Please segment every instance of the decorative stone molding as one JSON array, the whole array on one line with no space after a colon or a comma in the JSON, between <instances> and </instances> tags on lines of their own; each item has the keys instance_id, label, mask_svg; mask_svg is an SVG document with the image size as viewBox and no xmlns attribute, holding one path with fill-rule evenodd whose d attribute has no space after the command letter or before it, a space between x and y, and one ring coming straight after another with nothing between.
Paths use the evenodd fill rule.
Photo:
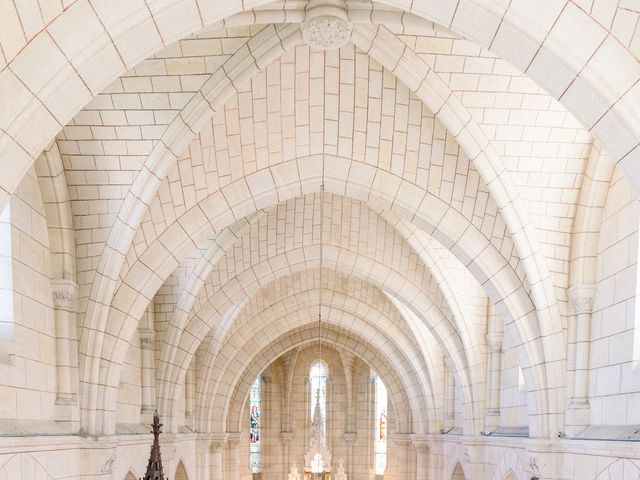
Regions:
<instances>
[{"instance_id":1,"label":"decorative stone molding","mask_svg":"<svg viewBox=\"0 0 640 480\"><path fill-rule=\"evenodd\" d=\"M226 435L222 434L214 434L211 438L210 446L212 453L216 453L220 452L224 449L226 442Z\"/></svg>"},{"instance_id":2,"label":"decorative stone molding","mask_svg":"<svg viewBox=\"0 0 640 480\"><path fill-rule=\"evenodd\" d=\"M355 432L346 432L344 433L344 437L345 443L349 446L353 446L357 438L357 433Z\"/></svg>"},{"instance_id":3,"label":"decorative stone molding","mask_svg":"<svg viewBox=\"0 0 640 480\"><path fill-rule=\"evenodd\" d=\"M239 433L227 433L226 440L226 447L229 449L234 449L238 447L240 443L240 438L241 434Z\"/></svg>"},{"instance_id":4,"label":"decorative stone molding","mask_svg":"<svg viewBox=\"0 0 640 480\"><path fill-rule=\"evenodd\" d=\"M424 454L429 453L429 447L427 439L421 436L411 436L411 441L415 449L418 454Z\"/></svg>"},{"instance_id":5,"label":"decorative stone molding","mask_svg":"<svg viewBox=\"0 0 640 480\"><path fill-rule=\"evenodd\" d=\"M397 433L392 435L391 439L394 441L397 446L406 446L410 444L411 444L412 440L410 434Z\"/></svg>"},{"instance_id":6,"label":"decorative stone molding","mask_svg":"<svg viewBox=\"0 0 640 480\"><path fill-rule=\"evenodd\" d=\"M350 40L353 28L352 24L348 20L347 14L341 6L341 2L329 2L318 4L312 1L312 6L307 12L304 23L302 23L300 27L303 39L310 47L322 50L328 50L337 49L343 46Z\"/></svg>"},{"instance_id":7,"label":"decorative stone molding","mask_svg":"<svg viewBox=\"0 0 640 480\"><path fill-rule=\"evenodd\" d=\"M76 312L78 286L74 281L65 279L52 279L50 282L54 309L60 309L67 310L71 312Z\"/></svg>"},{"instance_id":8,"label":"decorative stone molding","mask_svg":"<svg viewBox=\"0 0 640 480\"><path fill-rule=\"evenodd\" d=\"M573 310L576 315L592 313L593 305L596 289L595 284L577 284L569 288L568 293L570 302L572 306Z\"/></svg>"},{"instance_id":9,"label":"decorative stone molding","mask_svg":"<svg viewBox=\"0 0 640 480\"><path fill-rule=\"evenodd\" d=\"M155 331L150 329L139 329L140 347L143 349L153 349L155 340Z\"/></svg>"}]
</instances>

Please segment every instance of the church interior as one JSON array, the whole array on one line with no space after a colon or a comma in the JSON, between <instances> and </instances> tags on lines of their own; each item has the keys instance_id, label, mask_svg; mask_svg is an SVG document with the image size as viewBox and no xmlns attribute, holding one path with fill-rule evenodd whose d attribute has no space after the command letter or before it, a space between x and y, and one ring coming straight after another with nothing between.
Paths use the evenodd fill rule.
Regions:
<instances>
[{"instance_id":1,"label":"church interior","mask_svg":"<svg viewBox=\"0 0 640 480\"><path fill-rule=\"evenodd\" d=\"M640 480L640 0L0 0L0 480Z\"/></svg>"}]
</instances>

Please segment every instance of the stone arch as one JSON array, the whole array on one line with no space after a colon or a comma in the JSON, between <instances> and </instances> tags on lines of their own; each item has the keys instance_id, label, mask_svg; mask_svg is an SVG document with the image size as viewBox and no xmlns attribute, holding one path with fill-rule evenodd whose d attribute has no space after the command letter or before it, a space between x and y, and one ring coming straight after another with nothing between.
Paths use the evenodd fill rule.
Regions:
<instances>
[{"instance_id":1,"label":"stone arch","mask_svg":"<svg viewBox=\"0 0 640 480\"><path fill-rule=\"evenodd\" d=\"M594 480L603 480L618 479L640 480L640 462L621 458L610 464L598 473L594 478Z\"/></svg>"},{"instance_id":2,"label":"stone arch","mask_svg":"<svg viewBox=\"0 0 640 480\"><path fill-rule=\"evenodd\" d=\"M232 395L225 406L224 415L227 429L243 428L241 413L251 385L264 366L269 364L281 355L295 348L317 343L317 324L297 329L291 331L292 335L285 334L257 353L250 364L246 366L235 386L232 390ZM329 335L324 337L328 343L336 347L351 349L357 344L359 351L357 356L363 361L373 366L381 377L387 386L396 417L398 432L410 431L413 426L417 426L412 405L416 405L409 400L407 391L403 389L401 384L396 381L392 367L384 361L384 357L376 354L376 349L365 339L354 337L348 332L338 327L333 326L325 332Z\"/></svg>"},{"instance_id":3,"label":"stone arch","mask_svg":"<svg viewBox=\"0 0 640 480\"><path fill-rule=\"evenodd\" d=\"M124 480L138 480L138 476L137 478L130 470L124 478Z\"/></svg>"},{"instance_id":4,"label":"stone arch","mask_svg":"<svg viewBox=\"0 0 640 480\"><path fill-rule=\"evenodd\" d=\"M521 457L515 449L509 449L504 452L496 466L492 479L493 480L525 480L528 478L526 474L524 463Z\"/></svg>"},{"instance_id":5,"label":"stone arch","mask_svg":"<svg viewBox=\"0 0 640 480\"><path fill-rule=\"evenodd\" d=\"M215 108L223 105L225 100L236 91L236 84L249 78L257 71L300 41L300 33L297 27L284 27L280 32L271 24L249 41L250 45L246 45L234 53L209 79L170 125L150 155L123 202L117 218L111 230L98 264L85 317L81 338L82 365L81 382L88 384L83 390L82 413L83 427L89 431L102 431L106 425L97 425L95 416L92 412L99 401L89 379L97 373L102 359L87 354L92 351L101 351L104 338L97 332L104 330L109 314L109 302L103 300L113 296L117 283L118 276L128 249L148 203L157 190L161 180L166 177L181 151L185 149L197 131L201 128L200 122L210 117Z\"/></svg>"},{"instance_id":6,"label":"stone arch","mask_svg":"<svg viewBox=\"0 0 640 480\"><path fill-rule=\"evenodd\" d=\"M183 364L175 365L164 378L176 385L181 385L185 369L200 341L216 323L217 319L229 320L228 315L232 315L238 304L242 305L264 285L272 280L317 266L317 250L315 244L304 247L292 249L284 254L277 255L254 265L222 285L211 297L202 301L198 309L191 316L180 344L173 346L181 352ZM466 404L470 406L473 395L468 380L468 367L464 347L455 330L450 324L440 307L436 306L421 289L405 279L402 274L376 261L350 250L325 245L325 267L335 269L344 274L361 279L397 297L413 311L430 329L452 361L465 395ZM289 266L271 271L274 265L285 265L290 261L286 259L299 259ZM177 398L174 393L161 401ZM467 418L472 420L473 416L470 411ZM254 276L260 271L261 278Z\"/></svg>"},{"instance_id":7,"label":"stone arch","mask_svg":"<svg viewBox=\"0 0 640 480\"><path fill-rule=\"evenodd\" d=\"M520 330L513 335L517 339L523 339L530 365L541 372L530 378L529 385L536 385L535 395L538 412L546 412L544 357L536 338L540 336L536 323L524 318L528 316L535 318L535 310L525 290L506 261L478 231L470 224L461 231L463 217L432 195L425 193L418 208L410 199L393 201L389 208L396 214L410 219L420 227L435 234L456 253L474 257L467 266L485 287L496 296L498 305L507 309L506 319L516 317L516 323L509 322L509 327ZM117 325L128 315L129 328L136 323L144 308L164 279L159 275L168 274L178 265L182 250L190 248L206 237L207 230L219 231L235 219L253 213L264 205L255 203L246 184L242 181L230 185L224 194L214 194L188 212L176 222L175 227L164 232L139 260L139 270L134 266L130 271L133 278L145 271L151 279L145 286L134 289L127 286L128 279L123 279L123 290L115 295L109 325ZM295 194L316 192L320 190L319 174L325 156L313 156L309 158L292 160L289 170L296 175L284 184L273 187L273 195L285 200ZM326 187L327 192L343 195L346 191L359 200L368 203L369 199L380 209L389 204L390 200L376 194L371 177L367 186L360 183L350 187L349 181L327 174ZM180 225L188 223L197 236L188 236ZM354 166L349 168L355 172L359 167L357 162L347 159L339 159ZM235 199L234 205L228 205L226 198ZM126 299L123 305L119 299L123 294ZM131 293L139 298L134 301L130 298ZM253 206L251 210L247 210L248 201ZM122 320L116 320L115 315L122 316ZM122 311L136 311L133 315Z\"/></svg>"},{"instance_id":8,"label":"stone arch","mask_svg":"<svg viewBox=\"0 0 640 480\"><path fill-rule=\"evenodd\" d=\"M376 346L376 350L391 359L400 381L406 379L405 391L412 385L416 386L410 398L416 421L419 425L428 423L430 431L434 429L435 422L431 413L435 407L432 395L427 366L419 361L413 362L411 358L416 356L415 345L411 346L397 328L393 328L393 322L384 322L385 315L375 315L375 310L367 308L366 303L360 302L352 307L344 306L338 300L335 305L330 303L323 307L323 317L328 327L339 327L354 337L365 338ZM316 318L318 302L314 299L306 303L292 305L283 309L277 305L273 312L262 311L249 321L258 325L255 330L260 333L249 345L241 342L242 330L238 327L218 355L204 355L208 368L202 371L200 403L205 407L212 402L214 409L216 404L214 400L222 383L214 379L227 378L233 378L233 370L237 365L237 359L242 356L250 358L254 349L267 348L269 342L276 341L278 335L283 331L282 324L295 328L310 327L317 324ZM207 422L222 415L223 408L218 406L218 410L211 409ZM288 298L280 303L288 306L292 301ZM416 407L419 405L425 405L424 409ZM370 317L376 322L368 322ZM225 361L233 357L233 362ZM201 418L207 419L206 413Z\"/></svg>"},{"instance_id":9,"label":"stone arch","mask_svg":"<svg viewBox=\"0 0 640 480\"><path fill-rule=\"evenodd\" d=\"M139 317L152 296L169 274L179 263L178 258L205 238L209 231L218 231L227 226L231 220L256 212L244 206L252 197L244 182L237 182L229 187L236 191L226 190L226 196L237 201L231 206L225 206L226 198L219 194L212 195L177 221L174 228L167 229L146 252L130 271L132 278L146 278L146 285L135 288L128 286L129 279L124 279L121 288L114 299L108 325L126 337L132 334ZM487 241L481 241L471 225L460 233L461 216L434 197L426 193L419 207L402 202L392 209L397 214L402 214L420 226L434 232L434 224L439 226L437 234L451 245L454 251L479 252L468 266L474 273L484 275L480 282L504 292L504 298L499 298L499 304L510 308L521 321L523 316L536 314L523 287L511 286L518 283L517 276L499 253L495 252ZM320 190L320 178L316 177L324 157L315 156L308 159L292 162L298 165L290 169L294 172L299 172L302 177L291 180L298 186L294 190L290 183L274 188L276 192L281 188L283 200L302 190L306 193ZM367 196L357 199L366 202L370 197L379 209L390 202L361 186L352 193ZM344 194L350 182L329 176L327 186L328 193ZM536 338L535 324L528 321L520 325L526 329L513 338ZM545 363L534 360L541 358L542 352L531 351L528 357L535 370ZM530 385L544 385L544 369L539 377L531 380ZM114 344L123 356L128 341ZM187 235L181 226L188 223L193 235ZM113 343L109 343L110 354L114 359L113 352ZM535 395L542 395L544 388L538 388ZM125 330L120 325L125 319L128 323ZM540 399L540 408L544 410L544 400ZM536 343L527 343L529 349ZM426 214L430 219L421 219ZM115 320L120 315L123 320ZM508 294L504 291L513 288ZM256 210L262 205L255 205ZM510 324L513 329L517 324Z\"/></svg>"},{"instance_id":10,"label":"stone arch","mask_svg":"<svg viewBox=\"0 0 640 480\"><path fill-rule=\"evenodd\" d=\"M524 334L524 344L534 339L542 339L540 348L529 345L526 356L531 357L533 348L541 350L530 363L542 370L558 368L556 363L545 363L546 357L560 360L554 349L564 332L559 320L554 291L541 249L535 238L535 233L530 222L520 222L527 216L502 164L469 114L441 80L414 54L408 53L405 45L401 51L403 60L391 69L399 78L412 88L429 107L440 115L439 119L452 131L478 167L506 219L521 252L531 290L527 295L533 298L538 320L536 324L542 331L530 336ZM117 223L110 236L118 240L120 247L111 248L109 240L104 252L107 256L116 251L126 251L134 231L130 226L139 224L146 200L141 200L140 192L148 196L154 192L159 178L164 178L169 167L165 166L155 171L143 169L130 192L130 202L124 202L128 210L122 210L128 217ZM184 142L193 136L194 127L184 123L183 117L191 118L195 113L182 113L170 129L170 135L157 146L148 163L156 167L162 163L175 161L175 152L184 147ZM354 36L354 42L364 48L375 58L375 53L384 62L385 57L382 51L387 43L396 44L399 40L385 29L387 35L381 38L374 32L373 38L369 38L371 31ZM560 397L553 395L545 396L539 395L538 402L543 403L538 411L553 413L551 420L555 421L562 410L561 406L544 404L548 399ZM204 100L198 96L187 106L189 112L210 111ZM115 288L115 281L106 290L99 286L104 276L99 272L93 291L112 299L111 288ZM90 300L87 316L92 322L92 308L103 308L103 300ZM538 383L542 382L547 389L547 373L539 371L535 375ZM425 77L417 76L414 61L424 65ZM470 260L462 248L456 252L465 264ZM172 138L178 138L182 143L167 147ZM532 425L531 433L535 436L538 425ZM123 257L119 255L111 259L121 262ZM115 271L105 278L114 278ZM141 208L130 208L133 203ZM204 105L195 108L198 101ZM450 247L456 241L444 244ZM487 281L486 277L481 276L482 282ZM110 261L105 260L105 264L113 265ZM560 384L551 388L562 388ZM109 315L105 310L101 315ZM535 374L526 372L527 376Z\"/></svg>"},{"instance_id":11,"label":"stone arch","mask_svg":"<svg viewBox=\"0 0 640 480\"><path fill-rule=\"evenodd\" d=\"M202 28L241 12L249 12L238 2L217 2L197 11L194 2L173 1L158 7L138 9L134 6L118 11L115 6L102 6L95 10L82 2L64 11L28 44L6 60L9 67L2 72L3 81L15 85L18 79L32 89L23 88L9 97L9 114L0 125L0 129L7 132L2 138L3 150L2 160L14 157L16 165L0 187L0 205L4 203L34 159L56 133L52 130L66 124L79 109L114 78L172 40L185 37ZM496 52L529 75L557 98L600 138L616 163L622 158L627 165L638 155L638 122L633 113L634 95L639 87L632 75L614 81L606 70L606 63L599 62L602 56L613 53L623 66L634 71L638 61L609 31L572 3L561 9L553 5L536 6L504 4L498 6L489 0L468 1L463 8L443 7L439 4L415 4L408 8L403 0L381 0L380 4L390 6L441 25L464 37L473 39ZM54 47L55 54L43 57L44 80L36 85L29 74L17 76L11 72L20 56L51 35L56 39L81 25L91 25L91 35L74 36L75 43L64 42ZM58 89L45 90L44 85L65 85L64 94L74 102L65 109L52 108ZM569 38L562 35L562 27L575 18L584 25L583 29ZM273 12L271 22L283 22L288 17L281 11ZM597 105L587 108L581 98L597 98ZM584 44L579 59L572 43ZM178 26L171 20L177 15L184 20ZM547 74L557 69L564 73L561 77ZM250 4L254 8L269 2L261 0ZM143 36L144 42L138 41L131 31ZM48 106L55 116L44 112L42 106ZM129 29L117 28L125 19ZM387 15L403 22L403 15ZM633 183L637 186L638 181L629 171ZM480 14L487 22L475 21ZM102 72L97 78L92 72Z\"/></svg>"},{"instance_id":12,"label":"stone arch","mask_svg":"<svg viewBox=\"0 0 640 480\"><path fill-rule=\"evenodd\" d=\"M170 318L168 326L180 326L185 325L202 289L218 262L233 245L244 231L248 229L252 222L244 218L231 227L226 228L216 236L211 245L201 256L182 289ZM162 357L159 361L160 378L164 378L164 366L175 364L175 350L163 348L161 352ZM169 345L176 343L181 332L180 328L169 328L162 343ZM161 382L158 386L158 398L166 398L166 394L163 389L167 384Z\"/></svg>"},{"instance_id":13,"label":"stone arch","mask_svg":"<svg viewBox=\"0 0 640 480\"><path fill-rule=\"evenodd\" d=\"M198 300L199 294L207 279L216 266L220 258L232 247L234 243L251 225L258 221L266 213L262 210L249 219L242 219L233 226L222 231L215 239L212 244L201 256L181 291L178 301L168 324L178 327L169 329L168 334L171 338L162 340L165 344L170 345L178 341L177 335L182 332L192 308ZM395 219L391 213L385 212L381 215L390 225L394 225L398 231L416 251L438 283L453 315L456 320L457 328L461 330L471 325L466 306L459 293L453 286L448 285L449 279L444 267L441 263L441 255L431 244L436 243L433 239L428 245L424 245L421 239L416 238L416 228L401 220ZM160 379L165 377L164 367L174 364L177 350L168 348L161 351L165 356L160 360L161 370ZM158 386L159 398L171 398L163 389L169 385L163 381Z\"/></svg>"},{"instance_id":14,"label":"stone arch","mask_svg":"<svg viewBox=\"0 0 640 480\"><path fill-rule=\"evenodd\" d=\"M188 477L186 469L182 460L180 460L177 465L175 473L172 478L174 479L172 480L187 480L190 478Z\"/></svg>"},{"instance_id":15,"label":"stone arch","mask_svg":"<svg viewBox=\"0 0 640 480\"><path fill-rule=\"evenodd\" d=\"M221 378L219 375L211 373L216 358L228 344L244 347L242 339L237 341L229 340L233 335L242 335L243 331L253 331L255 327L263 326L275 320L281 325L286 316L304 309L317 307L321 304L327 316L333 309L353 317L356 322L363 318L370 320L371 326L361 323L360 326L371 329L371 335L379 334L402 352L410 353L409 357L417 360L412 363L414 371L423 371L427 377L421 379L423 385L432 384L431 373L439 367L425 359L422 363L420 357L420 346L416 339L419 335L404 318L386 294L360 280L355 280L328 270L322 270L307 270L282 277L273 281L263 288L248 301L243 303L242 310L235 309L232 317L222 316L220 322L214 326L215 335L208 333L211 339L203 356L207 360L203 362L202 376L205 380L201 393L200 403L205 403L209 393L205 383L209 379ZM354 286L353 290L340 291L336 285L347 281ZM237 352L230 352L221 356L227 359L237 357ZM279 299L274 303L269 292L278 291ZM430 409L436 409L432 399L428 404ZM323 280L327 282L329 287L321 286Z\"/></svg>"},{"instance_id":16,"label":"stone arch","mask_svg":"<svg viewBox=\"0 0 640 480\"><path fill-rule=\"evenodd\" d=\"M453 471L451 476L451 480L466 480L466 477L463 469L461 464L457 463Z\"/></svg>"},{"instance_id":17,"label":"stone arch","mask_svg":"<svg viewBox=\"0 0 640 480\"><path fill-rule=\"evenodd\" d=\"M0 480L13 480L17 478L24 480L51 480L52 478L47 470L34 456L27 454L15 454L7 460L4 464L0 465Z\"/></svg>"},{"instance_id":18,"label":"stone arch","mask_svg":"<svg viewBox=\"0 0 640 480\"><path fill-rule=\"evenodd\" d=\"M35 162L35 167L45 209L49 238L51 265L51 278L58 279L66 279L76 282L76 254L75 233L69 191L61 156L56 141L51 146L42 153Z\"/></svg>"},{"instance_id":19,"label":"stone arch","mask_svg":"<svg viewBox=\"0 0 640 480\"><path fill-rule=\"evenodd\" d=\"M540 306L541 310L543 310L548 307L554 309L555 301L553 298L552 289L544 288L543 286L548 279L548 277L544 275L540 276L541 275L531 275L530 277L534 283L534 285L538 285L540 288L534 288L533 294L534 298L538 298L539 301L535 303ZM557 328L553 320L557 315L551 311L551 319L547 318L542 324L544 329L548 329L549 332L545 331L544 334L533 338L543 338L542 342L547 346L542 348L550 349L558 342L550 340L557 335L562 335L562 330ZM510 196L507 194L508 188L501 187L502 194L499 198L505 200L505 205L508 205ZM549 411L554 415L558 414L558 405L548 406L542 409L543 412ZM538 380L537 384L541 381L546 382L547 375L537 372L535 376ZM524 246L531 241L531 237L523 233L523 238L522 240ZM106 290L97 286L95 292L107 292L112 287L108 287ZM536 365L543 365L545 361L538 361L543 359L541 357L532 363ZM547 355L551 358L555 358L556 352L552 352ZM561 396L555 395L549 395L548 398L558 398ZM449 113L456 112L455 108L451 107ZM141 188L141 183L136 181L137 188ZM552 385L551 388L561 388L559 385ZM537 247L531 250L535 253L539 251ZM556 365L552 366L550 365L546 368L555 368ZM119 238L125 238L119 235L115 236ZM531 431L535 435L535 429ZM419 14L423 14L425 12L418 12ZM461 125L466 125L463 121ZM124 230L126 234L127 226ZM106 298L111 298L108 294ZM532 262L538 264L541 262ZM144 191L143 187L140 191ZM554 357L550 357L553 353ZM129 222L127 225L132 225ZM547 335L548 332L552 335ZM477 147L473 150L476 151ZM443 111L447 113L447 110ZM491 185L491 182L487 183ZM522 211L518 212L522 214ZM518 216L516 214L514 218ZM137 222L133 222L134 225ZM115 256L119 258L119 255ZM553 428L549 429L553 431Z\"/></svg>"},{"instance_id":20,"label":"stone arch","mask_svg":"<svg viewBox=\"0 0 640 480\"><path fill-rule=\"evenodd\" d=\"M452 480L454 480L454 475L460 472L462 472L464 480L464 466L466 457L465 452L465 447L460 443L455 443L457 444L447 446L445 453L445 464L442 478ZM455 480L459 480L456 477Z\"/></svg>"},{"instance_id":21,"label":"stone arch","mask_svg":"<svg viewBox=\"0 0 640 480\"><path fill-rule=\"evenodd\" d=\"M610 182L615 166L598 145L594 143L585 173L572 230L571 246L570 285L585 284L593 284L596 280L596 264L598 252L598 238Z\"/></svg>"}]
</instances>

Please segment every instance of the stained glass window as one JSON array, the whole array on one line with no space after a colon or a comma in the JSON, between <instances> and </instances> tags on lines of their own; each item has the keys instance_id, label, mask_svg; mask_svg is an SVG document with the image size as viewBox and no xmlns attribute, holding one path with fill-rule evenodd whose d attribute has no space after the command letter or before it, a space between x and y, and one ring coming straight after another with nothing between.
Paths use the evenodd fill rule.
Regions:
<instances>
[{"instance_id":1,"label":"stained glass window","mask_svg":"<svg viewBox=\"0 0 640 480\"><path fill-rule=\"evenodd\" d=\"M375 465L376 475L383 475L387 466L387 442L388 434L387 411L387 390L383 382L379 377L375 377L375 393L376 415L375 442Z\"/></svg>"},{"instance_id":2,"label":"stained glass window","mask_svg":"<svg viewBox=\"0 0 640 480\"><path fill-rule=\"evenodd\" d=\"M313 420L314 416L316 403L319 404L322 421L323 430L322 433L321 444L325 445L326 429L326 421L327 417L326 412L326 397L327 391L328 369L325 363L321 361L316 361L312 366L310 372L311 395L310 410L311 419Z\"/></svg>"},{"instance_id":3,"label":"stained glass window","mask_svg":"<svg viewBox=\"0 0 640 480\"><path fill-rule=\"evenodd\" d=\"M252 473L260 473L261 469L261 382L259 376L250 388L249 409L250 413L249 418L250 448L249 457L250 466Z\"/></svg>"}]
</instances>

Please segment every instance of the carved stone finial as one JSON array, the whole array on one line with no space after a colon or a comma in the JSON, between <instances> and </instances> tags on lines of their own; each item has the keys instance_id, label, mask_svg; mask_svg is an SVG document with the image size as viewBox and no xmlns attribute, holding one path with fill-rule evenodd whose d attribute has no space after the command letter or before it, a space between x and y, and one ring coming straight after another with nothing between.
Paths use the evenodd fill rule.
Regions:
<instances>
[{"instance_id":1,"label":"carved stone finial","mask_svg":"<svg viewBox=\"0 0 640 480\"><path fill-rule=\"evenodd\" d=\"M307 44L313 48L324 50L328 50L337 49L343 46L350 40L353 28L352 24L348 20L345 10L336 4L336 2L327 2L333 4L317 4L308 10L306 14L305 22L301 24L301 31L303 38Z\"/></svg>"},{"instance_id":2,"label":"carved stone finial","mask_svg":"<svg viewBox=\"0 0 640 480\"><path fill-rule=\"evenodd\" d=\"M154 436L153 445L152 445L146 473L143 479L146 480L164 480L163 468L160 450L159 440L159 436L162 432L161 429L162 425L157 410L153 414L152 432Z\"/></svg>"}]
</instances>

